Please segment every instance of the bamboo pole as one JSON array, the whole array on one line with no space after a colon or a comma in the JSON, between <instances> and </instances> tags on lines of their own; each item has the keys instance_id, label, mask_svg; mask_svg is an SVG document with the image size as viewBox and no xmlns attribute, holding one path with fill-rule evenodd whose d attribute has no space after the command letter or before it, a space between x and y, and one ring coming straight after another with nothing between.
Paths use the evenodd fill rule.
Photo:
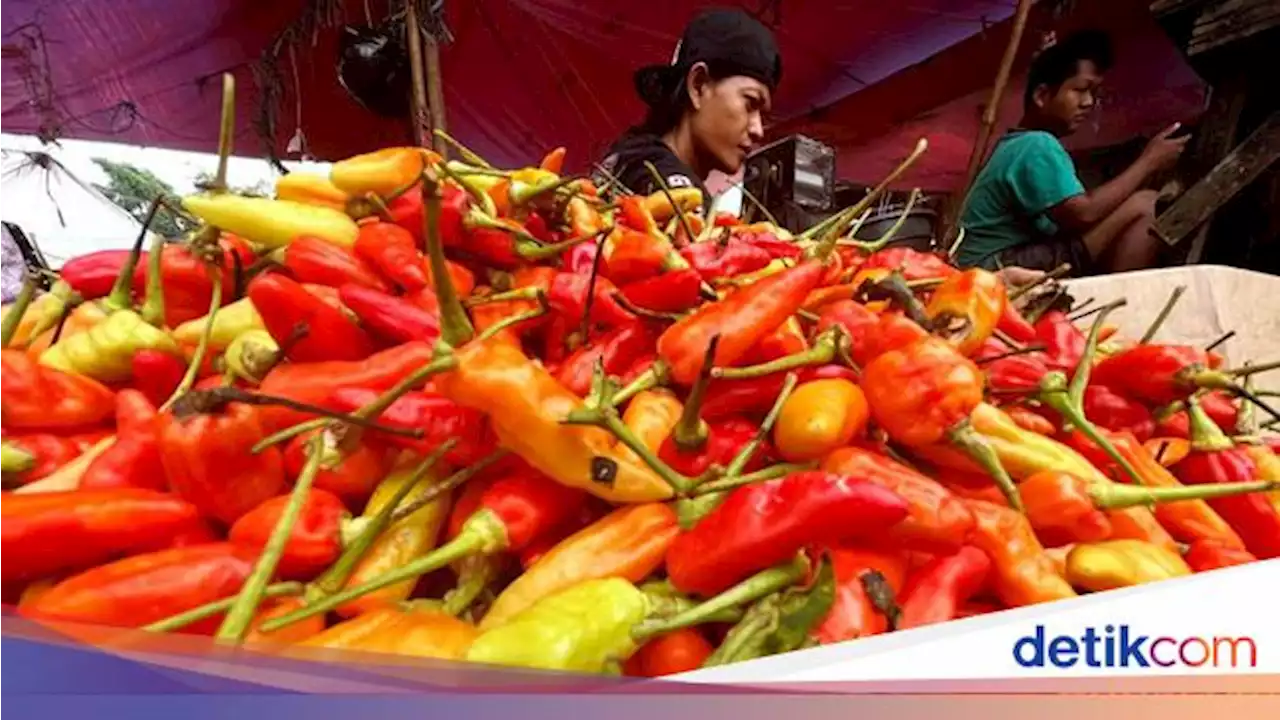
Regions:
<instances>
[{"instance_id":1,"label":"bamboo pole","mask_svg":"<svg viewBox=\"0 0 1280 720\"><path fill-rule=\"evenodd\" d=\"M989 150L1000 107L1032 5L1032 0L1019 0L1015 13L1013 27L1001 61L989 99L984 108L977 136L967 166L961 194L957 195L961 202L952 201L943 229L943 247L949 245L958 224L959 217L966 202L977 174Z\"/></svg>"},{"instance_id":2,"label":"bamboo pole","mask_svg":"<svg viewBox=\"0 0 1280 720\"><path fill-rule=\"evenodd\" d=\"M434 130L447 132L442 75L439 52L439 44L434 36L427 34L424 39L425 49L426 84L431 125ZM448 159L448 144L440 143L436 150L443 158Z\"/></svg>"},{"instance_id":3,"label":"bamboo pole","mask_svg":"<svg viewBox=\"0 0 1280 720\"><path fill-rule=\"evenodd\" d=\"M416 0L405 0L406 18L406 31L411 73L411 106L414 141L420 147L434 147L434 134L431 127L427 109L428 105L426 82L424 78L424 63L420 23L418 17Z\"/></svg>"}]
</instances>

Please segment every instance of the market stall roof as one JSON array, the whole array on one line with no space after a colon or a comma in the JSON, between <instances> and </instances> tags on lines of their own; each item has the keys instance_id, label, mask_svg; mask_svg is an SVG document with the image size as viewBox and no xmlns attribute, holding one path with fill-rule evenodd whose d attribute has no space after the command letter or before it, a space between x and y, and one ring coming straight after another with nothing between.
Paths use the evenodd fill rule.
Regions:
<instances>
[{"instance_id":1,"label":"market stall roof","mask_svg":"<svg viewBox=\"0 0 1280 720\"><path fill-rule=\"evenodd\" d=\"M275 39L310 8L332 25L364 22L364 2L336 0L212 0L200 3L124 0L119 2L11 0L3 6L3 123L6 131L206 151L216 149L219 72L234 71L241 87L236 154L265 152L255 127L259 97L254 81L256 63ZM971 95L989 83L1005 41L998 24L1012 14L1012 0L912 0L908 3L755 1L739 2L775 29L784 58L783 84L774 106L779 131L800 131L837 146L841 178L866 182L878 178L886 158L900 157L922 131L935 145L920 173L944 179L962 169L976 121L962 117L920 125L921 113L955 102L954 112L973 115ZM669 58L685 21L701 6L729 4L668 0L474 0L445 3L446 19L455 39L441 51L449 131L497 164L514 165L534 160L552 146L567 145L571 167L582 168L644 112L630 84L633 69ZM336 80L337 33L332 27L310 34L274 67L283 79L281 110L272 137L279 156L300 127L311 155L329 160L409 140L408 122L382 119L361 108ZM936 61L931 72L899 72L952 46L963 62ZM910 138L887 134L897 123L915 120ZM386 4L373 0L375 18Z\"/></svg>"},{"instance_id":2,"label":"market stall roof","mask_svg":"<svg viewBox=\"0 0 1280 720\"><path fill-rule=\"evenodd\" d=\"M119 2L12 0L4 4L3 119L5 131L208 151L215 149L220 71L233 70L241 87L236 153L262 152L253 127L257 99L252 67L272 41L307 8L337 8L337 22L364 23L363 2L334 0L166 2L159 0L123 0ZM700 7L727 3L620 0L445 0L446 21L456 40L441 51L449 129L463 141L502 165L524 162L559 144L569 145L571 163L596 157L618 133L644 114L631 83L634 68L669 59L685 21ZM912 0L908 4L873 2L792 2L751 0L740 3L775 28L784 56L784 83L776 104L776 117L784 120L848 96L1010 15L1013 3L1006 0ZM379 119L353 102L336 81L337 32L327 28L281 59L286 95L275 140L281 154L299 122L314 156L331 159L408 139L407 123ZM375 18L386 3L374 1Z\"/></svg>"}]
</instances>

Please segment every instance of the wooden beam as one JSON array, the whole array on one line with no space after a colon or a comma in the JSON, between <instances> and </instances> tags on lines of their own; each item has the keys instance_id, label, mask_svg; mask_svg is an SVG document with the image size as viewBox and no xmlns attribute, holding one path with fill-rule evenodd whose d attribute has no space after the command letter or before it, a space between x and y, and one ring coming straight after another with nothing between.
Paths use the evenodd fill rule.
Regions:
<instances>
[{"instance_id":1,"label":"wooden beam","mask_svg":"<svg viewBox=\"0 0 1280 720\"><path fill-rule=\"evenodd\" d=\"M943 247L949 247L953 238L970 191L989 150L1000 107L1032 5L1031 0L1018 0L1013 26L988 100L984 108L978 133L968 161L961 190L950 203L942 227Z\"/></svg>"},{"instance_id":2,"label":"wooden beam","mask_svg":"<svg viewBox=\"0 0 1280 720\"><path fill-rule=\"evenodd\" d=\"M440 63L439 44L435 37L428 33L424 35L426 81L431 127L435 130L447 132L443 86L442 72ZM447 159L449 147L446 143L432 143L436 146L436 151Z\"/></svg>"},{"instance_id":3,"label":"wooden beam","mask_svg":"<svg viewBox=\"0 0 1280 720\"><path fill-rule=\"evenodd\" d=\"M1168 244L1175 245L1207 220L1242 189L1247 186L1280 157L1280 112L1274 112L1266 121L1194 186L1185 193L1163 214L1156 220L1153 231Z\"/></svg>"},{"instance_id":4,"label":"wooden beam","mask_svg":"<svg viewBox=\"0 0 1280 720\"><path fill-rule=\"evenodd\" d=\"M411 107L414 142L421 147L434 147L434 137L428 115L427 89L424 74L424 59L421 27L417 12L417 0L405 0L405 23L411 75Z\"/></svg>"}]
</instances>

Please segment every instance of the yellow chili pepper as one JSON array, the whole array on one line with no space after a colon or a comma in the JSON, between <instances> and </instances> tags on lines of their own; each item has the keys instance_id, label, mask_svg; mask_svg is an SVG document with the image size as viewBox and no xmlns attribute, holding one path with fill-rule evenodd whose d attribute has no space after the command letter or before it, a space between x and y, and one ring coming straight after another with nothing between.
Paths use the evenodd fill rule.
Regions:
<instances>
[{"instance_id":1,"label":"yellow chili pepper","mask_svg":"<svg viewBox=\"0 0 1280 720\"><path fill-rule=\"evenodd\" d=\"M220 308L214 316L209 343L210 349L221 350L229 346L236 337L251 330L265 330L264 322L250 299L246 297ZM208 320L208 315L183 323L172 331L173 338L182 344L193 345L199 342Z\"/></svg>"},{"instance_id":2,"label":"yellow chili pepper","mask_svg":"<svg viewBox=\"0 0 1280 720\"><path fill-rule=\"evenodd\" d=\"M86 302L78 305L73 309L62 324L62 330L59 336L60 341L90 330L105 320L108 314L99 302ZM51 347L53 338L56 332L57 319L55 319L49 328L39 333L29 341L26 347L27 356L37 359L47 350Z\"/></svg>"},{"instance_id":3,"label":"yellow chili pepper","mask_svg":"<svg viewBox=\"0 0 1280 720\"><path fill-rule=\"evenodd\" d=\"M586 580L615 577L638 583L659 567L679 531L676 514L667 506L658 502L622 507L560 542L505 588L492 604L480 623L481 631L502 625L541 599Z\"/></svg>"},{"instance_id":4,"label":"yellow chili pepper","mask_svg":"<svg viewBox=\"0 0 1280 720\"><path fill-rule=\"evenodd\" d=\"M640 392L630 401L622 417L624 424L633 432L643 445L656 454L679 421L683 408L679 400L670 391L660 390ZM643 463L642 459L627 447L619 445L618 455L633 463Z\"/></svg>"},{"instance_id":5,"label":"yellow chili pepper","mask_svg":"<svg viewBox=\"0 0 1280 720\"><path fill-rule=\"evenodd\" d=\"M105 320L85 332L61 340L41 355L40 364L67 372L81 374L103 382L116 382L128 379L131 375L132 358L139 351L146 349L157 350L180 356L181 350L176 341L165 332L145 322L137 313L130 310L112 312Z\"/></svg>"},{"instance_id":6,"label":"yellow chili pepper","mask_svg":"<svg viewBox=\"0 0 1280 720\"><path fill-rule=\"evenodd\" d=\"M276 199L326 207L345 212L351 199L350 195L337 187L325 176L310 173L294 172L278 178L276 185Z\"/></svg>"},{"instance_id":7,"label":"yellow chili pepper","mask_svg":"<svg viewBox=\"0 0 1280 720\"><path fill-rule=\"evenodd\" d=\"M1257 467L1257 475L1255 479L1276 482L1280 482L1280 458L1268 447L1264 445L1251 445L1245 445L1248 454L1254 461ZM1267 496L1276 510L1280 513L1280 490L1267 491Z\"/></svg>"},{"instance_id":8,"label":"yellow chili pepper","mask_svg":"<svg viewBox=\"0 0 1280 720\"><path fill-rule=\"evenodd\" d=\"M393 147L359 155L337 162L331 168L329 176L333 186L350 195L359 197L370 193L385 197L400 191L418 179L429 163L438 162L439 157L424 148L414 147Z\"/></svg>"},{"instance_id":9,"label":"yellow chili pepper","mask_svg":"<svg viewBox=\"0 0 1280 720\"><path fill-rule=\"evenodd\" d=\"M774 443L783 459L793 462L803 462L823 458L830 452L847 444L856 435L862 433L868 423L869 413L867 403L860 387L849 380L833 378L815 380L799 385L783 404L773 433Z\"/></svg>"},{"instance_id":10,"label":"yellow chili pepper","mask_svg":"<svg viewBox=\"0 0 1280 720\"><path fill-rule=\"evenodd\" d=\"M227 366L235 376L259 385L267 374L281 359L278 345L266 329L253 329L235 336L225 349L224 358Z\"/></svg>"},{"instance_id":11,"label":"yellow chili pepper","mask_svg":"<svg viewBox=\"0 0 1280 720\"><path fill-rule=\"evenodd\" d=\"M50 337L52 330L63 313L73 291L66 283L58 282L51 291L40 295L33 300L19 321L18 326L12 338L10 348L26 347L37 338L48 333ZM11 309L11 305L4 305L2 316L7 316Z\"/></svg>"},{"instance_id":12,"label":"yellow chili pepper","mask_svg":"<svg viewBox=\"0 0 1280 720\"><path fill-rule=\"evenodd\" d=\"M451 496L447 493L388 527L364 556L346 583L345 588L356 587L399 567L433 549L448 517ZM338 607L335 612L344 617L351 617L406 600L412 590L416 580L408 580L362 596ZM396 470L379 484L366 506L363 517L372 518L382 507L393 499L404 484L412 479L414 467L404 467ZM440 481L442 469L432 471L412 489L404 502L412 502L414 498L426 492Z\"/></svg>"},{"instance_id":13,"label":"yellow chili pepper","mask_svg":"<svg viewBox=\"0 0 1280 720\"><path fill-rule=\"evenodd\" d=\"M666 193L660 191L651 194L644 199L644 206L656 222L664 222L669 220L677 215L675 207L679 207L681 211L687 213L701 210L703 203L703 196L701 190L697 188L674 188L669 190L671 196L669 200ZM674 199L675 205L671 204Z\"/></svg>"},{"instance_id":14,"label":"yellow chili pepper","mask_svg":"<svg viewBox=\"0 0 1280 720\"><path fill-rule=\"evenodd\" d=\"M317 237L342 247L352 247L360 230L357 225L346 213L330 207L306 204L292 201L247 197L225 193L193 195L182 198L184 207L205 222L270 249L282 248L297 237L305 235Z\"/></svg>"},{"instance_id":15,"label":"yellow chili pepper","mask_svg":"<svg viewBox=\"0 0 1280 720\"><path fill-rule=\"evenodd\" d=\"M1096 543L1078 544L1068 553L1066 561L1066 579L1077 588L1097 592L1189 575L1193 573L1183 559L1174 551L1141 540L1121 539Z\"/></svg>"},{"instance_id":16,"label":"yellow chili pepper","mask_svg":"<svg viewBox=\"0 0 1280 720\"><path fill-rule=\"evenodd\" d=\"M394 654L423 658L451 660L463 659L479 632L473 625L437 610L422 608L383 607L369 611L349 620L337 624L299 644L299 647L320 648Z\"/></svg>"}]
</instances>

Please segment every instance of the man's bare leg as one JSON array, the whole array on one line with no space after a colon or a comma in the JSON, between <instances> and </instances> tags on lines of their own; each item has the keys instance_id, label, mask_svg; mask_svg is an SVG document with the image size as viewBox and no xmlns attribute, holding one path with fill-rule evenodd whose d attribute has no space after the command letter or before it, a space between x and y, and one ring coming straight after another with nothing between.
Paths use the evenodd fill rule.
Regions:
<instances>
[{"instance_id":1,"label":"man's bare leg","mask_svg":"<svg viewBox=\"0 0 1280 720\"><path fill-rule=\"evenodd\" d=\"M1145 190L1135 193L1083 236L1083 240L1090 254L1100 266L1111 272L1120 272L1145 268L1154 263L1161 247L1160 240L1149 232L1154 220L1155 204L1159 194L1153 190Z\"/></svg>"}]
</instances>

